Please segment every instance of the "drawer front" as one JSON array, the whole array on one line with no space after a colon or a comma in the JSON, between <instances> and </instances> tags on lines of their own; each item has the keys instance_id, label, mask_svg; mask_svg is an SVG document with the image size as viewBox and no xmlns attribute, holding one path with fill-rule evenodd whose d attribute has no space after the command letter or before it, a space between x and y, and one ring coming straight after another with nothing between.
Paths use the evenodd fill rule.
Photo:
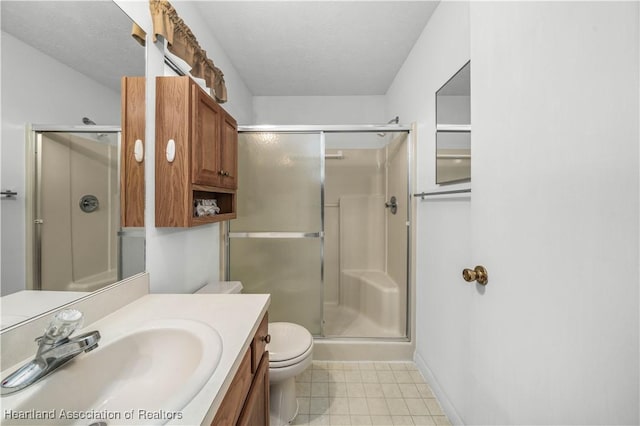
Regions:
<instances>
[{"instance_id":1,"label":"drawer front","mask_svg":"<svg viewBox=\"0 0 640 426\"><path fill-rule=\"evenodd\" d=\"M252 383L253 375L251 370L252 358L252 350L248 349L234 378L221 404L211 425L214 426L227 426L236 424L248 393Z\"/></svg>"},{"instance_id":2,"label":"drawer front","mask_svg":"<svg viewBox=\"0 0 640 426\"><path fill-rule=\"evenodd\" d=\"M266 346L270 340L270 337L268 333L268 313L265 314L255 335L251 345L252 351L252 355L251 372L255 373L266 350Z\"/></svg>"}]
</instances>

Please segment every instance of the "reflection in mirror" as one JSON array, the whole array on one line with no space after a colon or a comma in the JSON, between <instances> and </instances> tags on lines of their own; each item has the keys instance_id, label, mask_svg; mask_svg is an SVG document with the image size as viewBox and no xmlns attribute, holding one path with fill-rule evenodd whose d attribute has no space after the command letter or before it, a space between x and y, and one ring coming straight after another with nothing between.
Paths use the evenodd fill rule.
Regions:
<instances>
[{"instance_id":1,"label":"reflection in mirror","mask_svg":"<svg viewBox=\"0 0 640 426\"><path fill-rule=\"evenodd\" d=\"M470 110L470 62L468 62L436 92L436 184L468 182L471 177L471 150L470 141L471 133Z\"/></svg>"},{"instance_id":2,"label":"reflection in mirror","mask_svg":"<svg viewBox=\"0 0 640 426\"><path fill-rule=\"evenodd\" d=\"M1 204L1 286L2 328L57 307L110 283L144 270L144 230L140 228L121 228L119 221L119 163L121 107L121 76L145 76L145 51L131 36L132 20L112 1L1 1L2 122L1 171L2 189L18 192L14 197L2 197ZM39 207L57 216L57 224L48 228L53 233L41 235L42 243L65 259L49 257L40 264L34 240L37 225L44 229L46 212L34 210ZM35 140L42 144L38 154L43 156L40 163L35 162ZM52 161L46 160L48 148L54 148L58 155ZM55 208L42 203L46 199L59 203ZM102 182L94 188L84 187L93 180ZM31 128L56 132L26 132ZM99 223L91 221L101 215Z\"/></svg>"},{"instance_id":3,"label":"reflection in mirror","mask_svg":"<svg viewBox=\"0 0 640 426\"><path fill-rule=\"evenodd\" d=\"M27 180L34 180L33 193L29 190L28 195L34 202L35 220L26 222L33 223L33 290L60 291L94 291L120 279L118 255L118 221L119 211L118 188L119 184L118 163L119 129L102 128L99 133L74 133L67 131L36 131L36 148L33 154L35 165L35 180L28 175Z\"/></svg>"}]
</instances>

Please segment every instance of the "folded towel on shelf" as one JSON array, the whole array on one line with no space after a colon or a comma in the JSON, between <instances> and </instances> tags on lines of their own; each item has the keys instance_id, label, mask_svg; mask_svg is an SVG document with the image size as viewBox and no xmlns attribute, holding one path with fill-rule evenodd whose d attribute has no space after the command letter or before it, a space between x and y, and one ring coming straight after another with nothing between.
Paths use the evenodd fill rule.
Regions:
<instances>
[{"instance_id":1,"label":"folded towel on shelf","mask_svg":"<svg viewBox=\"0 0 640 426\"><path fill-rule=\"evenodd\" d=\"M197 217L201 217L212 216L219 213L221 209L217 205L217 201L214 199L194 199L194 215Z\"/></svg>"}]
</instances>

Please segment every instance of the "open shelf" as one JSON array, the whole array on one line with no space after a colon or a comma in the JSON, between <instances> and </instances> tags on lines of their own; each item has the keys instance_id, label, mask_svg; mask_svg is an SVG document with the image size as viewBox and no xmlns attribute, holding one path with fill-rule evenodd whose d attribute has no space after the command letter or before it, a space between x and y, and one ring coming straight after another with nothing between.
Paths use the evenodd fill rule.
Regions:
<instances>
[{"instance_id":1,"label":"open shelf","mask_svg":"<svg viewBox=\"0 0 640 426\"><path fill-rule=\"evenodd\" d=\"M192 225L198 225L217 222L224 221L236 218L236 196L235 191L218 188L214 188L200 185L192 185L192 199L195 203L196 199L216 199L216 204L220 209L220 213L210 216L195 216L195 212L193 213L192 220Z\"/></svg>"}]
</instances>

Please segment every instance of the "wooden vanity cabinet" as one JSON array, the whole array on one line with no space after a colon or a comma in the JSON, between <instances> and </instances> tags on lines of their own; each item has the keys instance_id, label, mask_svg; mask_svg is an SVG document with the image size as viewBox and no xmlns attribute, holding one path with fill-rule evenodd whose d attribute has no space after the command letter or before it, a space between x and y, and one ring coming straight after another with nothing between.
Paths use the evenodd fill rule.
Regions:
<instances>
[{"instance_id":1,"label":"wooden vanity cabinet","mask_svg":"<svg viewBox=\"0 0 640 426\"><path fill-rule=\"evenodd\" d=\"M263 354L263 355L250 390L237 423L240 426L244 426L269 425L269 410L270 406L269 397L269 364L268 353Z\"/></svg>"},{"instance_id":2,"label":"wooden vanity cabinet","mask_svg":"<svg viewBox=\"0 0 640 426\"><path fill-rule=\"evenodd\" d=\"M188 227L236 218L237 160L237 123L213 98L188 76L178 77L157 77L156 82L156 227ZM196 217L194 211L194 202L198 199L215 199L220 210L219 215Z\"/></svg>"},{"instance_id":3,"label":"wooden vanity cabinet","mask_svg":"<svg viewBox=\"0 0 640 426\"><path fill-rule=\"evenodd\" d=\"M230 426L234 425L241 426L269 426L269 357L265 347L268 339L268 314L265 314L257 331L249 346L225 396L210 426ZM257 358L258 364L253 365Z\"/></svg>"},{"instance_id":4,"label":"wooden vanity cabinet","mask_svg":"<svg viewBox=\"0 0 640 426\"><path fill-rule=\"evenodd\" d=\"M120 182L120 197L121 227L144 227L145 184L144 175L145 105L145 77L122 77L121 82L121 135ZM136 142L139 152L143 156L139 161L135 159Z\"/></svg>"}]
</instances>

